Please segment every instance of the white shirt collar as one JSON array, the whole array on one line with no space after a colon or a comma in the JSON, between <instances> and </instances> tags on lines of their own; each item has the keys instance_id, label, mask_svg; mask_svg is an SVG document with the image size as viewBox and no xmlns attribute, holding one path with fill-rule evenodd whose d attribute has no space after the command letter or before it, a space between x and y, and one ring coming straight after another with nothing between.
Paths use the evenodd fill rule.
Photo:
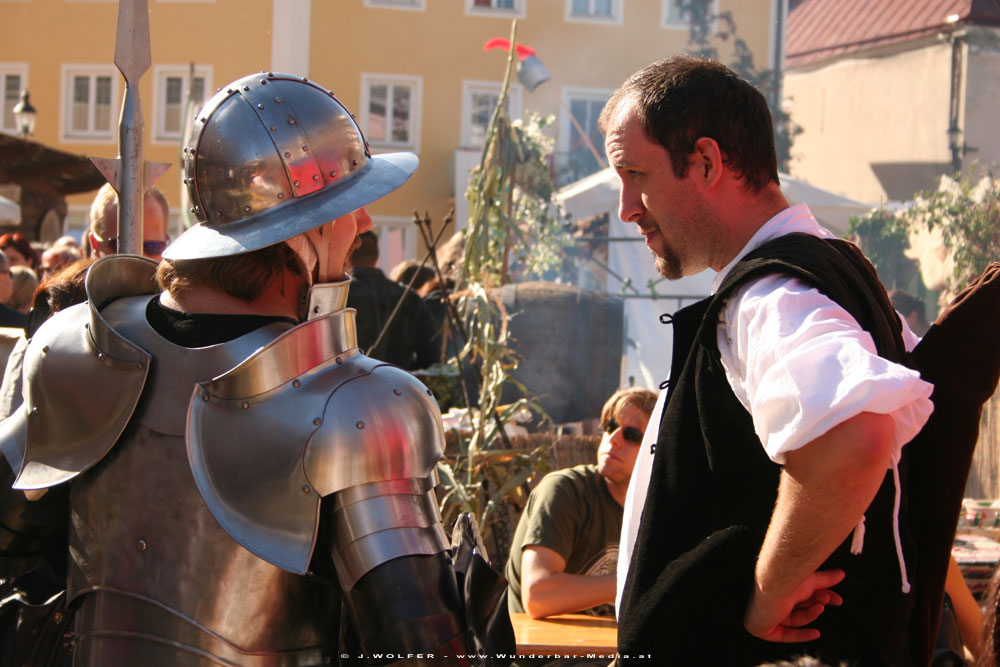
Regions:
<instances>
[{"instance_id":1,"label":"white shirt collar","mask_svg":"<svg viewBox=\"0 0 1000 667\"><path fill-rule=\"evenodd\" d=\"M749 253L770 240L782 236L793 233L806 233L822 238L835 238L834 234L819 224L805 203L791 206L783 210L764 223L754 234L742 249L714 278L712 284L712 294L716 292L733 266Z\"/></svg>"}]
</instances>

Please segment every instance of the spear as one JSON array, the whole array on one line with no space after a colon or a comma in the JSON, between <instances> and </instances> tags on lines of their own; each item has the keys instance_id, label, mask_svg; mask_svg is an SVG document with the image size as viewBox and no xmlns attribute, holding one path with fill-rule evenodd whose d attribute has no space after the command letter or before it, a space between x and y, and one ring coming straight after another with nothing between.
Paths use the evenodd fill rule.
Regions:
<instances>
[{"instance_id":1,"label":"spear","mask_svg":"<svg viewBox=\"0 0 1000 667\"><path fill-rule=\"evenodd\" d=\"M138 82L151 65L148 6L146 0L119 0L119 7L114 62L125 80L125 90L119 126L119 154L116 159L90 158L118 193L118 253L142 254L143 225L143 200L147 185L151 185L170 167L169 163L148 163L143 160L142 143L144 126Z\"/></svg>"}]
</instances>

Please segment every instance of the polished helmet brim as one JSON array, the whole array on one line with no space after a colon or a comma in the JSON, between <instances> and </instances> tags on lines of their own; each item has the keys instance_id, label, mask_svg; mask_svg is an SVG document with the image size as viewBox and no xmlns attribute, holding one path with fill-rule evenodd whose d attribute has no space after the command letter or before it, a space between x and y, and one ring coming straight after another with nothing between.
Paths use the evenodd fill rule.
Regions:
<instances>
[{"instance_id":1,"label":"polished helmet brim","mask_svg":"<svg viewBox=\"0 0 1000 667\"><path fill-rule=\"evenodd\" d=\"M236 255L260 249L292 238L372 203L404 184L417 169L420 160L412 153L402 152L372 156L365 165L342 183L300 198L296 198L247 218L226 224L210 226L200 223L193 226L168 245L162 255L163 259L174 260L203 259Z\"/></svg>"}]
</instances>

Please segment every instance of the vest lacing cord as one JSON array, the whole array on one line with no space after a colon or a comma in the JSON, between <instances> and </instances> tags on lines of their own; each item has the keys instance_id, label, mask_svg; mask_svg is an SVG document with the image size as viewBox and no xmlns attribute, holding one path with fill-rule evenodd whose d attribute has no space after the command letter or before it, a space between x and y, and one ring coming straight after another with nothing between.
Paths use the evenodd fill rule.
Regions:
<instances>
[{"instance_id":1,"label":"vest lacing cord","mask_svg":"<svg viewBox=\"0 0 1000 667\"><path fill-rule=\"evenodd\" d=\"M899 531L899 513L901 497L901 487L898 468L898 461L894 459L892 465L894 483L893 524L893 534L896 553L900 571L902 592L906 594L910 592L911 586L908 580L905 561ZM854 530L850 550L852 554L857 555L862 552L865 532L865 517L864 514Z\"/></svg>"}]
</instances>

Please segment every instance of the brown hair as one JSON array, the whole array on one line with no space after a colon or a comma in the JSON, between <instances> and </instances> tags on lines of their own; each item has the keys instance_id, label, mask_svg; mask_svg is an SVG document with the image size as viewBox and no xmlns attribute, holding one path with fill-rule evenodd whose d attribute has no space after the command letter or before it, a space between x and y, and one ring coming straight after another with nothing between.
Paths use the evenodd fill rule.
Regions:
<instances>
[{"instance_id":1,"label":"brown hair","mask_svg":"<svg viewBox=\"0 0 1000 667\"><path fill-rule=\"evenodd\" d=\"M652 414L657 398L656 393L643 387L628 387L617 391L606 401L602 409L600 423L603 431L608 424L626 405L632 405L648 415Z\"/></svg>"},{"instance_id":2,"label":"brown hair","mask_svg":"<svg viewBox=\"0 0 1000 667\"><path fill-rule=\"evenodd\" d=\"M34 271L38 271L39 260L39 256L36 250L32 246L30 241L22 234L18 232L0 234L0 250L6 250L12 247L26 259L30 268Z\"/></svg>"},{"instance_id":3,"label":"brown hair","mask_svg":"<svg viewBox=\"0 0 1000 667\"><path fill-rule=\"evenodd\" d=\"M670 154L674 175L681 179L688 172L688 156L694 151L696 141L703 136L714 139L718 144L726 165L738 175L750 191L758 193L770 182L779 183L772 119L765 97L752 85L720 62L690 56L674 56L651 64L629 77L613 94L599 116L598 127L605 135L624 101L632 102L647 137L663 146Z\"/></svg>"},{"instance_id":4,"label":"brown hair","mask_svg":"<svg viewBox=\"0 0 1000 667\"><path fill-rule=\"evenodd\" d=\"M300 258L286 243L282 242L254 251L242 254L216 258L185 260L163 260L157 268L156 279L161 289L176 297L182 292L198 287L215 287L230 295L248 302L258 298L272 281L280 278L285 270L304 280L308 279L306 270Z\"/></svg>"}]
</instances>

